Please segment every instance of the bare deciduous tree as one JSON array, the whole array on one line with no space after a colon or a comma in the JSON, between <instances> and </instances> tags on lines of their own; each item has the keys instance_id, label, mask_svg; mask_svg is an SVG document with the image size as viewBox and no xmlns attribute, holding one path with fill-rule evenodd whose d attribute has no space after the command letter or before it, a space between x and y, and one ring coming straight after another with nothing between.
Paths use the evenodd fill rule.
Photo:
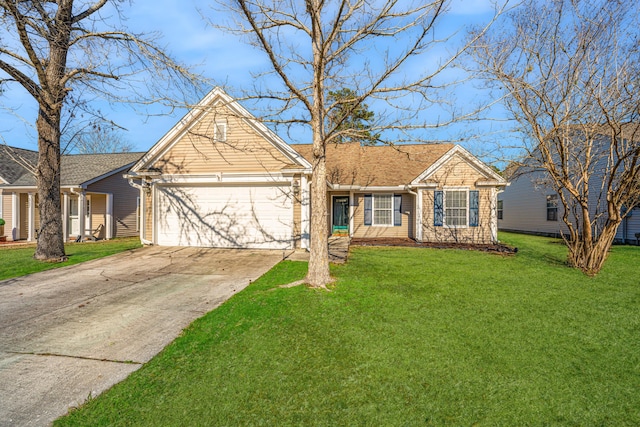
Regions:
<instances>
[{"instance_id":1,"label":"bare deciduous tree","mask_svg":"<svg viewBox=\"0 0 640 427\"><path fill-rule=\"evenodd\" d=\"M111 101L149 102L166 100L166 94L171 92L169 82L179 88L188 88L193 78L187 70L177 64L155 45L155 37L142 34L131 34L121 27L121 2L116 0L0 0L0 69L6 77L0 77L3 89L2 95L7 95L11 83L18 83L39 104L36 123L39 157L36 173L40 211L40 230L34 258L44 260L53 260L65 257L62 232L60 196L61 113L71 91L77 89L91 99L99 97ZM127 79L143 72L149 73L153 78L145 79L143 88L132 79ZM127 93L121 98L117 95Z\"/></svg>"},{"instance_id":2,"label":"bare deciduous tree","mask_svg":"<svg viewBox=\"0 0 640 427\"><path fill-rule=\"evenodd\" d=\"M529 0L514 11L504 26L496 27L479 39L472 51L480 75L503 93L505 107L511 117L518 122L530 145L520 171L544 171L545 185L557 192L564 211L563 220L568 229L568 235L564 236L569 249L569 263L589 274L595 274L601 269L625 212L637 204L640 175L640 130L638 123L640 108L640 57L638 47L638 7L637 3L600 0Z\"/></svg>"},{"instance_id":3,"label":"bare deciduous tree","mask_svg":"<svg viewBox=\"0 0 640 427\"><path fill-rule=\"evenodd\" d=\"M81 154L114 153L133 152L134 146L131 142L124 139L118 128L107 124L94 124L78 133L75 137L69 144L69 151Z\"/></svg>"},{"instance_id":4,"label":"bare deciduous tree","mask_svg":"<svg viewBox=\"0 0 640 427\"><path fill-rule=\"evenodd\" d=\"M219 4L235 18L235 22L224 25L213 23L217 27L242 36L269 58L270 70L265 74L275 76L277 81L269 80L267 89L257 89L258 96L269 101L271 111L262 119L281 124L301 124L311 131L313 147L311 194L311 253L306 283L314 287L324 287L332 281L329 270L328 247L325 147L331 143L337 143L344 132L341 120L331 120L330 112L341 106L343 119L350 117L352 112L370 105L376 112L375 123L369 123L368 131L372 133L388 132L394 141L410 140L414 142L425 140L424 136L411 135L413 130L423 131L430 126L420 112L442 101L438 94L438 78L465 47L438 62L430 58L448 39L438 34L438 25L446 14L448 2L444 0L424 2L407 2L394 0L374 2L344 0L329 2L321 0L218 0ZM353 90L348 102L329 96L329 92L342 90L345 86ZM450 119L441 120L440 125L446 124Z\"/></svg>"}]
</instances>

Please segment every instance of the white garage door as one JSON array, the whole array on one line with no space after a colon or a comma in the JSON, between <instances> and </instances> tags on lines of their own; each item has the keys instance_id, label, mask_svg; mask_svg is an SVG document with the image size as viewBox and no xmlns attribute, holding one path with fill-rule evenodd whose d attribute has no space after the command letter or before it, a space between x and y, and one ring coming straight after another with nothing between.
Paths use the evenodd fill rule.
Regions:
<instances>
[{"instance_id":1,"label":"white garage door","mask_svg":"<svg viewBox=\"0 0 640 427\"><path fill-rule=\"evenodd\" d=\"M158 186L156 218L158 244L165 246L198 246L203 247L280 249L293 247L292 235L293 225L293 204L289 185L261 185L255 186Z\"/></svg>"}]
</instances>

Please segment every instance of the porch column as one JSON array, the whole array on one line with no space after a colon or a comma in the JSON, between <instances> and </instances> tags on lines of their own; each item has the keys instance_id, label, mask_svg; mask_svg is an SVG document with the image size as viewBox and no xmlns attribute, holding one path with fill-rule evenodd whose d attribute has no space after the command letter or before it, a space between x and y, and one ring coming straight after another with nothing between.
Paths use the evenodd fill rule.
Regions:
<instances>
[{"instance_id":1,"label":"porch column","mask_svg":"<svg viewBox=\"0 0 640 427\"><path fill-rule=\"evenodd\" d=\"M69 196L67 192L64 191L62 201L62 218L63 240L66 242L68 239L68 232L69 212L68 210L69 206Z\"/></svg>"},{"instance_id":2,"label":"porch column","mask_svg":"<svg viewBox=\"0 0 640 427\"><path fill-rule=\"evenodd\" d=\"M301 215L301 249L309 249L309 236L310 210L309 201L310 203L309 184L307 178L307 176L303 174L300 181Z\"/></svg>"},{"instance_id":3,"label":"porch column","mask_svg":"<svg viewBox=\"0 0 640 427\"><path fill-rule=\"evenodd\" d=\"M35 240L35 202L34 193L30 192L28 194L28 220L27 241L31 241Z\"/></svg>"},{"instance_id":4,"label":"porch column","mask_svg":"<svg viewBox=\"0 0 640 427\"><path fill-rule=\"evenodd\" d=\"M106 228L105 233L105 237L107 240L113 238L113 195L110 193L106 193L106 205L105 224Z\"/></svg>"},{"instance_id":5,"label":"porch column","mask_svg":"<svg viewBox=\"0 0 640 427\"><path fill-rule=\"evenodd\" d=\"M349 237L353 237L354 223L354 215L355 205L354 192L350 190L349 195Z\"/></svg>"},{"instance_id":6,"label":"porch column","mask_svg":"<svg viewBox=\"0 0 640 427\"><path fill-rule=\"evenodd\" d=\"M416 217L415 221L416 225L416 231L415 235L418 242L423 242L423 213L422 215L423 209L423 192L425 191L418 188L417 190L416 205Z\"/></svg>"},{"instance_id":7,"label":"porch column","mask_svg":"<svg viewBox=\"0 0 640 427\"><path fill-rule=\"evenodd\" d=\"M495 187L491 187L490 192L490 196L491 200L490 205L490 223L491 239L493 243L497 242L498 240L497 209L497 193Z\"/></svg>"},{"instance_id":8,"label":"porch column","mask_svg":"<svg viewBox=\"0 0 640 427\"><path fill-rule=\"evenodd\" d=\"M20 240L20 197L19 193L13 192L12 195L12 215L11 234L12 240Z\"/></svg>"},{"instance_id":9,"label":"porch column","mask_svg":"<svg viewBox=\"0 0 640 427\"><path fill-rule=\"evenodd\" d=\"M84 191L79 193L78 198L78 225L79 231L81 238L80 240L81 242L85 234L85 227L86 205L86 196Z\"/></svg>"}]
</instances>

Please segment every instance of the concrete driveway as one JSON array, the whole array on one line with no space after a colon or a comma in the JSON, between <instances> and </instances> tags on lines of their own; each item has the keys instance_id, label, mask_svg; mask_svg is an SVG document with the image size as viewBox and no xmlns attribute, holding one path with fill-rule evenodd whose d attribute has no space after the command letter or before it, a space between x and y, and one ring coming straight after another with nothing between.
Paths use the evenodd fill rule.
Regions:
<instances>
[{"instance_id":1,"label":"concrete driveway","mask_svg":"<svg viewBox=\"0 0 640 427\"><path fill-rule=\"evenodd\" d=\"M0 282L0 426L45 426L75 406L82 404L89 396L95 396L126 377L155 355L179 335L181 331L195 319L210 311L262 275L283 258L282 251L227 250L192 248L147 247L77 265Z\"/></svg>"}]
</instances>

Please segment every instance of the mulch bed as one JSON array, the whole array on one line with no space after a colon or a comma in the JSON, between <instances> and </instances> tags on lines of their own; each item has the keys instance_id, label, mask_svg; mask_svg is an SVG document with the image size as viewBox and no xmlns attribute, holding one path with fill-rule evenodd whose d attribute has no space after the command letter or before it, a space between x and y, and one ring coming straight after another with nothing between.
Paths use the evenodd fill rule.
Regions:
<instances>
[{"instance_id":1,"label":"mulch bed","mask_svg":"<svg viewBox=\"0 0 640 427\"><path fill-rule=\"evenodd\" d=\"M350 246L390 246L413 247L444 249L452 249L473 250L494 253L504 254L508 255L517 253L517 248L502 244L476 244L460 243L438 242L427 242L419 243L412 239L394 238L351 238Z\"/></svg>"}]
</instances>

